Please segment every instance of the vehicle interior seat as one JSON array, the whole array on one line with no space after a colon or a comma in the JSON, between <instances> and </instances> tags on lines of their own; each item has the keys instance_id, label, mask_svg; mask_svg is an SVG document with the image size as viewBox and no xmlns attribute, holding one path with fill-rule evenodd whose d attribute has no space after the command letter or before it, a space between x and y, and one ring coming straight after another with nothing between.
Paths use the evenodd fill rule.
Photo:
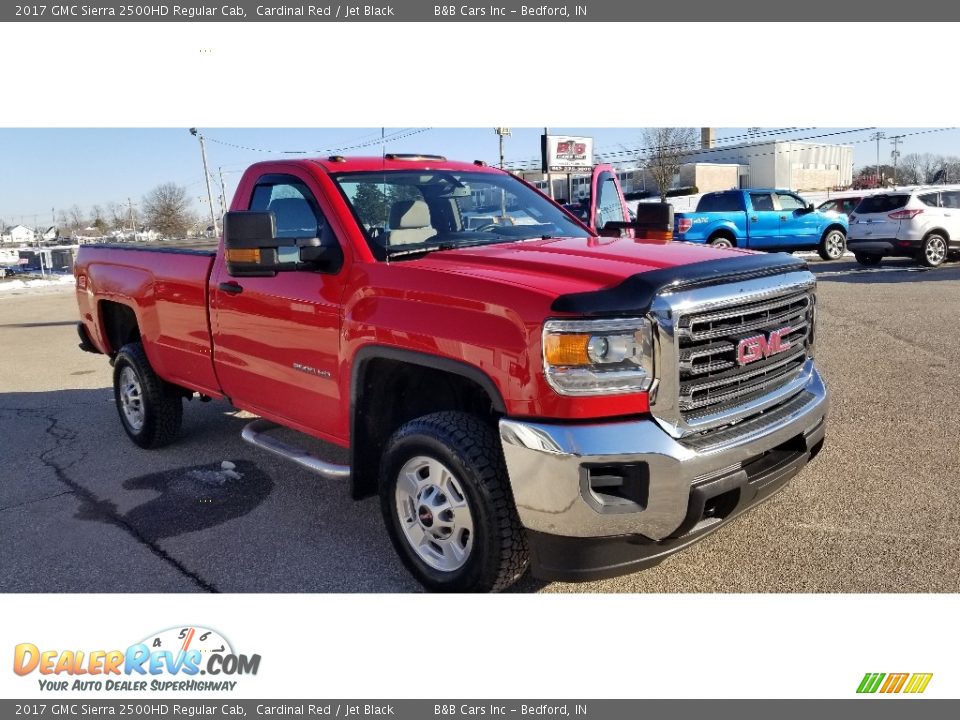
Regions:
<instances>
[{"instance_id":1,"label":"vehicle interior seat","mask_svg":"<svg viewBox=\"0 0 960 720\"><path fill-rule=\"evenodd\" d=\"M397 245L421 243L437 235L437 231L431 224L430 210L426 202L422 200L402 200L394 203L391 207L389 222L391 230L389 236L389 246Z\"/></svg>"}]
</instances>

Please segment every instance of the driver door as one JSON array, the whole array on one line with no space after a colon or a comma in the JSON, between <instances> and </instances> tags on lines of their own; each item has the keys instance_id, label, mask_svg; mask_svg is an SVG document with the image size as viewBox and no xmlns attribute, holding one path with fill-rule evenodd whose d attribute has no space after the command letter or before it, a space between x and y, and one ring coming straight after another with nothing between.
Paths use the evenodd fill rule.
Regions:
<instances>
[{"instance_id":1,"label":"driver door","mask_svg":"<svg viewBox=\"0 0 960 720\"><path fill-rule=\"evenodd\" d=\"M229 275L220 252L211 285L211 317L216 374L225 393L236 405L311 434L333 440L345 437L345 426L340 420L339 347L342 297L347 270L347 263L336 272L302 270L279 273L272 277L234 277ZM318 238L324 243L339 242L323 213L310 177L288 170L282 174L266 173L257 179L242 209L274 212L278 238Z\"/></svg>"},{"instance_id":2,"label":"driver door","mask_svg":"<svg viewBox=\"0 0 960 720\"><path fill-rule=\"evenodd\" d=\"M776 192L776 198L780 211L780 244L789 247L815 247L819 242L820 238L819 227L822 220L820 213L808 211L808 203L795 194L787 192Z\"/></svg>"}]
</instances>

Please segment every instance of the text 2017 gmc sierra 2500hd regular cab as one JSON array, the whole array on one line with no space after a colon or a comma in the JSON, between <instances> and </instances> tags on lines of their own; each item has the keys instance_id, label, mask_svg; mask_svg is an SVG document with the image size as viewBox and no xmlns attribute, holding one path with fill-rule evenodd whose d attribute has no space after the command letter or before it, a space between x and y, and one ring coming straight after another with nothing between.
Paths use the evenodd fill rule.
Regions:
<instances>
[{"instance_id":1,"label":"text 2017 gmc sierra 2500hd regular cab","mask_svg":"<svg viewBox=\"0 0 960 720\"><path fill-rule=\"evenodd\" d=\"M815 279L801 260L785 255L595 235L582 223L525 182L498 169L431 156L388 155L374 158L297 159L255 164L245 172L224 222L224 237L215 251L83 245L75 269L82 347L112 358L116 401L124 431L141 447L160 447L177 435L185 396L221 398L260 417L243 429L244 440L349 486L357 498L379 493L386 527L404 564L430 590L503 590L531 568L542 579L582 580L623 574L657 563L770 496L804 467L823 445L828 398L814 363ZM591 183L593 227L628 222L627 210L613 173L599 166ZM277 424L350 449L350 466L333 464L268 434Z\"/></svg>"}]
</instances>

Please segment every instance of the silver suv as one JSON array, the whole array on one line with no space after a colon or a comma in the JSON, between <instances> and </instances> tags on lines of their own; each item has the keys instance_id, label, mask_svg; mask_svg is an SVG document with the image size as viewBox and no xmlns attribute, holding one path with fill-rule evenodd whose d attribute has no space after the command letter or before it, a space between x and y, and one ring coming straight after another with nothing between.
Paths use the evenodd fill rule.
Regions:
<instances>
[{"instance_id":1,"label":"silver suv","mask_svg":"<svg viewBox=\"0 0 960 720\"><path fill-rule=\"evenodd\" d=\"M960 186L926 186L885 192L866 197L859 203L850 218L847 247L861 264L876 266L886 256L912 257L927 267L937 267L951 256L960 255Z\"/></svg>"}]
</instances>

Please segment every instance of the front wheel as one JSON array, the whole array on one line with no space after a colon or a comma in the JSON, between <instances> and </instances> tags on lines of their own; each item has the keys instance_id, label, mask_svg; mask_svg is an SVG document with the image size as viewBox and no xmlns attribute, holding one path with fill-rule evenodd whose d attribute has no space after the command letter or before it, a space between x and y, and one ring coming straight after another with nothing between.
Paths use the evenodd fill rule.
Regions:
<instances>
[{"instance_id":1,"label":"front wheel","mask_svg":"<svg viewBox=\"0 0 960 720\"><path fill-rule=\"evenodd\" d=\"M842 257L846 249L846 235L840 230L829 230L822 238L818 247L818 253L824 261L836 260Z\"/></svg>"},{"instance_id":2,"label":"front wheel","mask_svg":"<svg viewBox=\"0 0 960 720\"><path fill-rule=\"evenodd\" d=\"M947 256L947 241L942 235L936 234L931 234L926 237L921 247L918 259L922 265L932 268L940 266L945 260Z\"/></svg>"},{"instance_id":3,"label":"front wheel","mask_svg":"<svg viewBox=\"0 0 960 720\"><path fill-rule=\"evenodd\" d=\"M182 422L182 399L176 388L163 381L153 370L141 343L131 343L122 347L114 361L114 389L115 401L123 428L134 443L143 448L156 448L171 443L178 433Z\"/></svg>"},{"instance_id":4,"label":"front wheel","mask_svg":"<svg viewBox=\"0 0 960 720\"><path fill-rule=\"evenodd\" d=\"M389 440L383 459L380 486L381 509L391 539L403 563L426 588L436 591L457 592L485 592L503 590L523 576L528 564L528 551L524 532L517 515L499 439L493 428L476 417L462 412L439 412L416 419L402 426Z\"/></svg>"}]
</instances>

